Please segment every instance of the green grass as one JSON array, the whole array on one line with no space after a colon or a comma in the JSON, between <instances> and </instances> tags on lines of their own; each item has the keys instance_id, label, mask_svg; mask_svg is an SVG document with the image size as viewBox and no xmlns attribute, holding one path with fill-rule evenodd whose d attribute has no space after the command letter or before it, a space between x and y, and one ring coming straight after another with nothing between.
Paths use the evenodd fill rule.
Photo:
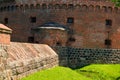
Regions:
<instances>
[{"instance_id":1,"label":"green grass","mask_svg":"<svg viewBox=\"0 0 120 80\"><path fill-rule=\"evenodd\" d=\"M120 64L91 64L93 65L86 66L82 68L74 70L71 69L66 67L56 67L46 70L45 70L32 74L29 76L25 78L21 79L22 80L117 80L118 77L119 78L120 76ZM120 80L120 79L118 79L119 80Z\"/></svg>"},{"instance_id":2,"label":"green grass","mask_svg":"<svg viewBox=\"0 0 120 80\"><path fill-rule=\"evenodd\" d=\"M90 79L89 79L83 76L75 71L71 70L73 69L62 67L56 67L54 68L53 68L46 70L38 72L27 77L22 79L23 80L92 80Z\"/></svg>"},{"instance_id":3,"label":"green grass","mask_svg":"<svg viewBox=\"0 0 120 80\"><path fill-rule=\"evenodd\" d=\"M84 67L80 69L75 70L78 72L78 73L90 78L93 80L118 80L116 79L120 77L120 64L94 64L92 65L91 65Z\"/></svg>"}]
</instances>

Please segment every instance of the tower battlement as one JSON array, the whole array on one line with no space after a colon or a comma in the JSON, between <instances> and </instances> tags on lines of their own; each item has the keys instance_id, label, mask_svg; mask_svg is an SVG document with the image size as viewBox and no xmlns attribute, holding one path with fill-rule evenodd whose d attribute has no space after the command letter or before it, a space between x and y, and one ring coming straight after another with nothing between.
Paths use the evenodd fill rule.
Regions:
<instances>
[{"instance_id":1,"label":"tower battlement","mask_svg":"<svg viewBox=\"0 0 120 80\"><path fill-rule=\"evenodd\" d=\"M30 3L20 2L13 3L11 4L12 3L4 4L5 3L1 4L0 8L0 12L9 11L7 12L11 11L20 10L32 9L30 10L35 9L55 9L53 10L58 9L69 9L73 10L74 9L86 11L95 11L110 12L115 12L115 13L119 11L119 8L115 6L112 2L106 1L102 1L86 0L82 0L76 1L78 0L70 1L69 0L63 1L54 1L50 0L52 1L40 1L31 3L30 1Z\"/></svg>"}]
</instances>

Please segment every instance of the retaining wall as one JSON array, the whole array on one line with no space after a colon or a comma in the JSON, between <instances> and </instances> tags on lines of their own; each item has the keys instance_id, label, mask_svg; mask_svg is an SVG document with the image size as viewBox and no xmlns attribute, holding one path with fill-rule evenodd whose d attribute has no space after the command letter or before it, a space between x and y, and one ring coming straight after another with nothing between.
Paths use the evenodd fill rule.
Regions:
<instances>
[{"instance_id":1,"label":"retaining wall","mask_svg":"<svg viewBox=\"0 0 120 80\"><path fill-rule=\"evenodd\" d=\"M96 48L92 49L87 49L83 48L85 49L80 48L64 47L54 47L55 51L58 53L59 57L59 64L63 66L68 66L73 68L80 67L87 65L96 63L101 64L106 64L110 63L111 64L116 64L114 63L120 64L120 49L94 49Z\"/></svg>"},{"instance_id":2,"label":"retaining wall","mask_svg":"<svg viewBox=\"0 0 120 80\"><path fill-rule=\"evenodd\" d=\"M6 48L8 49L2 48L0 50L1 50L0 53L1 55L4 54L4 56L0 56L0 61L3 61L1 62L0 63L0 80L19 80L21 78L26 76L30 74L41 70L44 69L50 68L55 66L58 65L58 57L56 53L48 46L43 44L44 45L40 44L36 44L24 43L18 43L14 42L16 43L11 43L9 47Z\"/></svg>"},{"instance_id":3,"label":"retaining wall","mask_svg":"<svg viewBox=\"0 0 120 80\"><path fill-rule=\"evenodd\" d=\"M43 44L39 44L21 43L13 42L9 45L11 46L0 46L0 80L17 80L30 74L38 71L44 69L50 68L58 65L71 67L72 68L80 67L91 64L95 63L102 64L100 63L105 64L111 63L109 64L120 64L120 49L99 49L95 48L91 49L85 48L81 48L65 47L61 47L57 46L52 48L57 52L57 54L48 46Z\"/></svg>"}]
</instances>

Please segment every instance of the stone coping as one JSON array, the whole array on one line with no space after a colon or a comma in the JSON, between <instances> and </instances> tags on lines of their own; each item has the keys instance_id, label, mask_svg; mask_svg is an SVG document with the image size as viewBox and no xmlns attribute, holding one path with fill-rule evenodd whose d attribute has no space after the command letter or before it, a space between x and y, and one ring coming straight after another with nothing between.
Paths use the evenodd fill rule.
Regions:
<instances>
[{"instance_id":1,"label":"stone coping","mask_svg":"<svg viewBox=\"0 0 120 80\"><path fill-rule=\"evenodd\" d=\"M0 33L7 33L8 34L12 33L12 29L11 29L6 26L2 24L0 24Z\"/></svg>"}]
</instances>

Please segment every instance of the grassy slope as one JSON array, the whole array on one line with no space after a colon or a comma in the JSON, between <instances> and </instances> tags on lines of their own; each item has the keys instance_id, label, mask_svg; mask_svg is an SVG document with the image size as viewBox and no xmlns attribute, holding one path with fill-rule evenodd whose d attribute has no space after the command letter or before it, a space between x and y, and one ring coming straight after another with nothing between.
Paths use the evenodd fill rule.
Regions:
<instances>
[{"instance_id":1,"label":"grassy slope","mask_svg":"<svg viewBox=\"0 0 120 80\"><path fill-rule=\"evenodd\" d=\"M50 69L38 72L29 76L29 77L21 79L24 80L120 80L120 79L116 79L119 77L120 77L120 64L94 64L92 65L91 65L84 67L80 69L72 70L69 68L61 67L57 67Z\"/></svg>"},{"instance_id":2,"label":"grassy slope","mask_svg":"<svg viewBox=\"0 0 120 80\"><path fill-rule=\"evenodd\" d=\"M92 80L90 79L89 79L83 76L75 71L71 70L70 68L60 67L57 67L50 69L38 72L29 76L29 77L21 79L24 80Z\"/></svg>"},{"instance_id":3,"label":"grassy slope","mask_svg":"<svg viewBox=\"0 0 120 80\"><path fill-rule=\"evenodd\" d=\"M92 80L116 80L119 76L120 78L120 64L109 64L111 65L107 64L92 64L94 65L90 65L77 70L76 71L81 74L82 74L87 77L92 78Z\"/></svg>"}]
</instances>

